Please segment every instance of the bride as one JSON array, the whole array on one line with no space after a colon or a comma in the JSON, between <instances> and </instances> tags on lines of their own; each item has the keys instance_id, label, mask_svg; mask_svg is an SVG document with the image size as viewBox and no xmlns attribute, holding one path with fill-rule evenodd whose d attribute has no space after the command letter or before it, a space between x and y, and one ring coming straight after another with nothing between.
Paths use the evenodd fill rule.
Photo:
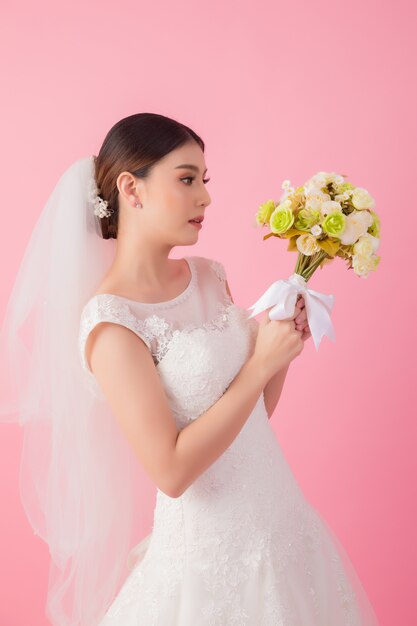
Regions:
<instances>
[{"instance_id":1,"label":"bride","mask_svg":"<svg viewBox=\"0 0 417 626\"><path fill-rule=\"evenodd\" d=\"M145 112L118 121L108 133L97 155L75 161L61 176L34 229L9 301L0 338L2 399L0 409L3 421L17 421L24 429L21 482L22 504L35 533L47 543L51 557L46 613L54 626L192 626L198 625L245 626L376 626L376 616L344 547L301 492L268 421L279 400L288 368L310 336L303 299L298 300L292 319L279 321L249 319L249 313L233 301L222 262L196 254L175 260L168 257L172 247L195 245L202 227L197 221L217 219L207 189L204 142L194 131L173 119ZM157 490L152 532L138 540L147 480ZM18 332L28 325L29 345Z\"/></svg>"}]
</instances>

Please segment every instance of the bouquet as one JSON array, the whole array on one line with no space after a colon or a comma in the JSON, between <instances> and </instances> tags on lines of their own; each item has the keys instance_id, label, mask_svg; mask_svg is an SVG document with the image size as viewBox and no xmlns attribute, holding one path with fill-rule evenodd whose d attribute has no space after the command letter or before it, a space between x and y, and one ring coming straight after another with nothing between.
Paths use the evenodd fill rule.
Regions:
<instances>
[{"instance_id":1,"label":"bouquet","mask_svg":"<svg viewBox=\"0 0 417 626\"><path fill-rule=\"evenodd\" d=\"M367 278L370 271L375 271L381 258L376 255L380 241L380 219L373 210L375 202L367 190L345 181L346 175L320 171L313 176L302 186L294 189L286 179L282 184L283 193L278 201L269 200L260 205L256 217L256 226L267 227L272 231L262 238L277 237L288 240L288 250L298 252L294 273L287 279L274 282L250 309L254 309L249 318L272 306L269 315L270 319L280 320L292 318L297 298L300 293L304 296L307 317L315 346L317 351L323 335L335 342L335 335L330 316L334 303L334 296L323 294L306 286L314 272L338 256L346 261L348 269L352 269L358 277Z\"/></svg>"}]
</instances>

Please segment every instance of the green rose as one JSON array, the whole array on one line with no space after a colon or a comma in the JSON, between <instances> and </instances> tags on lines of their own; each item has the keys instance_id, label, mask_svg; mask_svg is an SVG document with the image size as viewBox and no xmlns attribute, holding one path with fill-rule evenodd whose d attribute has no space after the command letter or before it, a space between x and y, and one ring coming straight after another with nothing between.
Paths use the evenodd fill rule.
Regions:
<instances>
[{"instance_id":1,"label":"green rose","mask_svg":"<svg viewBox=\"0 0 417 626\"><path fill-rule=\"evenodd\" d=\"M271 216L270 221L270 227L272 232L276 234L281 234L288 230L293 224L294 220L294 215L291 209L287 207L281 208L277 207Z\"/></svg>"},{"instance_id":2,"label":"green rose","mask_svg":"<svg viewBox=\"0 0 417 626\"><path fill-rule=\"evenodd\" d=\"M296 218L294 222L294 228L301 230L305 230L309 231L314 225L320 223L320 212L316 210L310 209L301 209L298 213Z\"/></svg>"},{"instance_id":3,"label":"green rose","mask_svg":"<svg viewBox=\"0 0 417 626\"><path fill-rule=\"evenodd\" d=\"M339 238L343 232L345 228L345 215L340 211L336 210L328 214L325 218L321 225L324 232L325 232L330 236Z\"/></svg>"},{"instance_id":4,"label":"green rose","mask_svg":"<svg viewBox=\"0 0 417 626\"><path fill-rule=\"evenodd\" d=\"M268 201L260 205L259 209L256 215L256 219L257 223L261 225L268 224L271 216L275 208L275 202L272 200L268 200Z\"/></svg>"}]
</instances>

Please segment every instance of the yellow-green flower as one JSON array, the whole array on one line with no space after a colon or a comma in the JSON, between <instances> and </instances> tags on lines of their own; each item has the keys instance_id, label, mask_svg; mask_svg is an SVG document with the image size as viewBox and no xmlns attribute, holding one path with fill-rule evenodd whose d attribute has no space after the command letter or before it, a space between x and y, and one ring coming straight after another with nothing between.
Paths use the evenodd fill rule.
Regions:
<instances>
[{"instance_id":1,"label":"yellow-green flower","mask_svg":"<svg viewBox=\"0 0 417 626\"><path fill-rule=\"evenodd\" d=\"M345 228L345 215L340 211L333 211L327 215L321 225L324 232L325 232L330 236L339 238L343 232Z\"/></svg>"},{"instance_id":2,"label":"yellow-green flower","mask_svg":"<svg viewBox=\"0 0 417 626\"><path fill-rule=\"evenodd\" d=\"M271 216L270 221L270 227L272 232L276 234L281 234L288 230L292 226L294 222L294 215L291 209L287 206L282 207L280 204L274 211Z\"/></svg>"},{"instance_id":3,"label":"yellow-green flower","mask_svg":"<svg viewBox=\"0 0 417 626\"><path fill-rule=\"evenodd\" d=\"M294 228L301 230L309 230L316 224L320 223L320 211L311 209L301 209L298 213L295 219L294 224Z\"/></svg>"},{"instance_id":4,"label":"yellow-green flower","mask_svg":"<svg viewBox=\"0 0 417 626\"><path fill-rule=\"evenodd\" d=\"M276 207L274 200L269 200L264 203L260 205L259 209L256 215L256 219L257 223L261 225L268 224L271 216Z\"/></svg>"},{"instance_id":5,"label":"yellow-green flower","mask_svg":"<svg viewBox=\"0 0 417 626\"><path fill-rule=\"evenodd\" d=\"M369 211L372 216L374 220L370 227L368 228L368 232L372 235L376 237L380 237L380 219L378 215L370 209Z\"/></svg>"}]
</instances>

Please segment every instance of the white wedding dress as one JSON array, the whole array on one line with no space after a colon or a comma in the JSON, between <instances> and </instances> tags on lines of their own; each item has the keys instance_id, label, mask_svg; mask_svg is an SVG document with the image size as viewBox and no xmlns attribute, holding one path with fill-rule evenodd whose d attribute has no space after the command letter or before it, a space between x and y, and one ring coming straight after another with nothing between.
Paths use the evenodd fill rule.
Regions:
<instances>
[{"instance_id":1,"label":"white wedding dress","mask_svg":"<svg viewBox=\"0 0 417 626\"><path fill-rule=\"evenodd\" d=\"M261 393L251 414L230 447L179 497L173 499L157 488L152 532L131 551L132 569L101 621L100 626L374 626L377 619L359 579L342 545L314 508L304 497L272 429ZM167 302L146 304L111 294L94 295L83 309L80 328L80 355L88 377L99 394L98 384L85 362L85 344L88 334L98 322L109 321L124 325L141 337L151 352L179 430L197 419L222 396L253 350L258 324L246 309L233 304L226 291L224 266L220 262L201 256L187 256L186 260L191 271L191 282L179 296Z\"/></svg>"}]
</instances>

